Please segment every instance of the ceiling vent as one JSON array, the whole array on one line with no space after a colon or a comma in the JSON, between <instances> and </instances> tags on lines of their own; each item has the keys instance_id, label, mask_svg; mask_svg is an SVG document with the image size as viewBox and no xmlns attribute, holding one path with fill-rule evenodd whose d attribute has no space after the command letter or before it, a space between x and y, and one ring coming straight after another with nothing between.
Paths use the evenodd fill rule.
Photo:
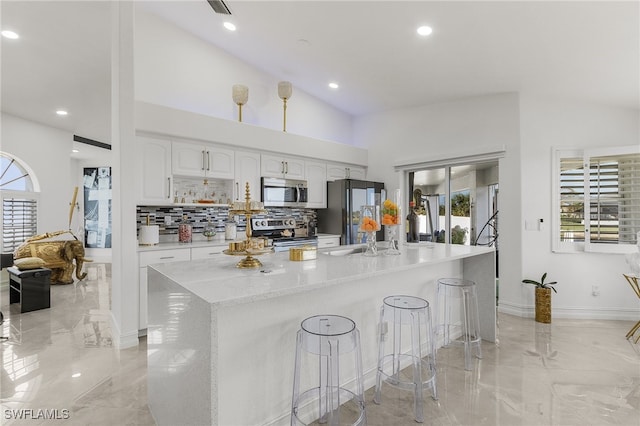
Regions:
<instances>
[{"instance_id":1,"label":"ceiling vent","mask_svg":"<svg viewBox=\"0 0 640 426\"><path fill-rule=\"evenodd\" d=\"M221 0L207 0L209 4L213 9L215 12L220 14L231 15L231 12L224 2Z\"/></svg>"}]
</instances>

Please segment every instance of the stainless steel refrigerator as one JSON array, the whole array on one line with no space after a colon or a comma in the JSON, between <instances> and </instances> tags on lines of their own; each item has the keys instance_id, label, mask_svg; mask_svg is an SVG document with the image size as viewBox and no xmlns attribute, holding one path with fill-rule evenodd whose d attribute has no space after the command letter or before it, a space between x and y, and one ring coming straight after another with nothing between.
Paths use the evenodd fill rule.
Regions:
<instances>
[{"instance_id":1,"label":"stainless steel refrigerator","mask_svg":"<svg viewBox=\"0 0 640 426\"><path fill-rule=\"evenodd\" d=\"M383 183L348 179L327 182L327 209L318 209L317 213L318 221L318 233L341 234L341 245L365 243L363 233L358 230L360 218L360 208L364 205L380 205L387 198ZM377 232L377 241L384 240L383 230Z\"/></svg>"}]
</instances>

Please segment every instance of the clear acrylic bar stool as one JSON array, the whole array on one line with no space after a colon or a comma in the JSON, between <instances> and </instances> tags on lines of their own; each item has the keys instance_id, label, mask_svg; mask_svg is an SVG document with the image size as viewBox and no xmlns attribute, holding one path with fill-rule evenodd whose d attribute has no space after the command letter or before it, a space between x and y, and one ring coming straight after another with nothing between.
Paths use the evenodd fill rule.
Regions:
<instances>
[{"instance_id":1,"label":"clear acrylic bar stool","mask_svg":"<svg viewBox=\"0 0 640 426\"><path fill-rule=\"evenodd\" d=\"M318 315L303 320L297 336L291 418L291 425L305 425L317 420L322 424L337 425L351 424L356 425L366 425L360 337L354 321L346 317L334 315ZM344 383L355 375L354 387L351 391L345 387ZM312 386L301 392L301 381ZM345 354L351 354L351 363L346 362ZM340 366L340 357L345 358L344 366Z\"/></svg>"},{"instance_id":2,"label":"clear acrylic bar stool","mask_svg":"<svg viewBox=\"0 0 640 426\"><path fill-rule=\"evenodd\" d=\"M425 300L414 296L397 295L384 298L380 312L379 331L379 349L374 402L380 405L382 381L401 389L409 390L414 392L414 409L416 422L424 423L423 394L423 389L431 389L433 399L437 400L436 379L435 350L429 303ZM391 332L391 339L386 338Z\"/></svg>"},{"instance_id":3,"label":"clear acrylic bar stool","mask_svg":"<svg viewBox=\"0 0 640 426\"><path fill-rule=\"evenodd\" d=\"M476 286L475 282L459 278L439 278L437 284L437 299L436 310L437 334L443 333L443 347L448 347L454 343L460 343L464 345L465 370L472 370L472 355L481 360L482 356L478 306ZM460 338L456 340L451 340L451 329L460 329Z\"/></svg>"}]
</instances>

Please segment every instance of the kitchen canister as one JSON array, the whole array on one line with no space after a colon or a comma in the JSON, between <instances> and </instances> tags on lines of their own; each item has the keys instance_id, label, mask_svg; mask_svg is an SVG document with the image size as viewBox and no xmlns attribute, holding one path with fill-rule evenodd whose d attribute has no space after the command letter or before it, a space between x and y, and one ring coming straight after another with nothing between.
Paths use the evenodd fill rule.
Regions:
<instances>
[{"instance_id":1,"label":"kitchen canister","mask_svg":"<svg viewBox=\"0 0 640 426\"><path fill-rule=\"evenodd\" d=\"M159 243L159 225L150 225L150 219L148 215L147 218L146 225L140 226L139 235L139 244L143 246L148 246L155 245Z\"/></svg>"},{"instance_id":2,"label":"kitchen canister","mask_svg":"<svg viewBox=\"0 0 640 426\"><path fill-rule=\"evenodd\" d=\"M237 225L234 221L229 221L225 223L225 239L228 240L235 240L236 238Z\"/></svg>"},{"instance_id":3,"label":"kitchen canister","mask_svg":"<svg viewBox=\"0 0 640 426\"><path fill-rule=\"evenodd\" d=\"M186 215L184 215L182 221L179 225L178 232L178 239L179 243L192 243L192 227L189 223Z\"/></svg>"}]
</instances>

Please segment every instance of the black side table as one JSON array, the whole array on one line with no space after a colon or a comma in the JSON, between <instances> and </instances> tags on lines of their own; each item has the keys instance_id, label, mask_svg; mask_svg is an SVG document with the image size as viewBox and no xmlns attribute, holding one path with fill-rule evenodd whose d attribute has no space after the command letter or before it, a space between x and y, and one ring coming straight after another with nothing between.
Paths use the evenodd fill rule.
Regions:
<instances>
[{"instance_id":1,"label":"black side table","mask_svg":"<svg viewBox=\"0 0 640 426\"><path fill-rule=\"evenodd\" d=\"M7 270L9 274L10 282L10 304L17 303L21 304L21 313L28 312L41 309L50 308L50 280L51 270L46 268L42 268L26 270L20 270L15 267L9 267Z\"/></svg>"}]
</instances>

